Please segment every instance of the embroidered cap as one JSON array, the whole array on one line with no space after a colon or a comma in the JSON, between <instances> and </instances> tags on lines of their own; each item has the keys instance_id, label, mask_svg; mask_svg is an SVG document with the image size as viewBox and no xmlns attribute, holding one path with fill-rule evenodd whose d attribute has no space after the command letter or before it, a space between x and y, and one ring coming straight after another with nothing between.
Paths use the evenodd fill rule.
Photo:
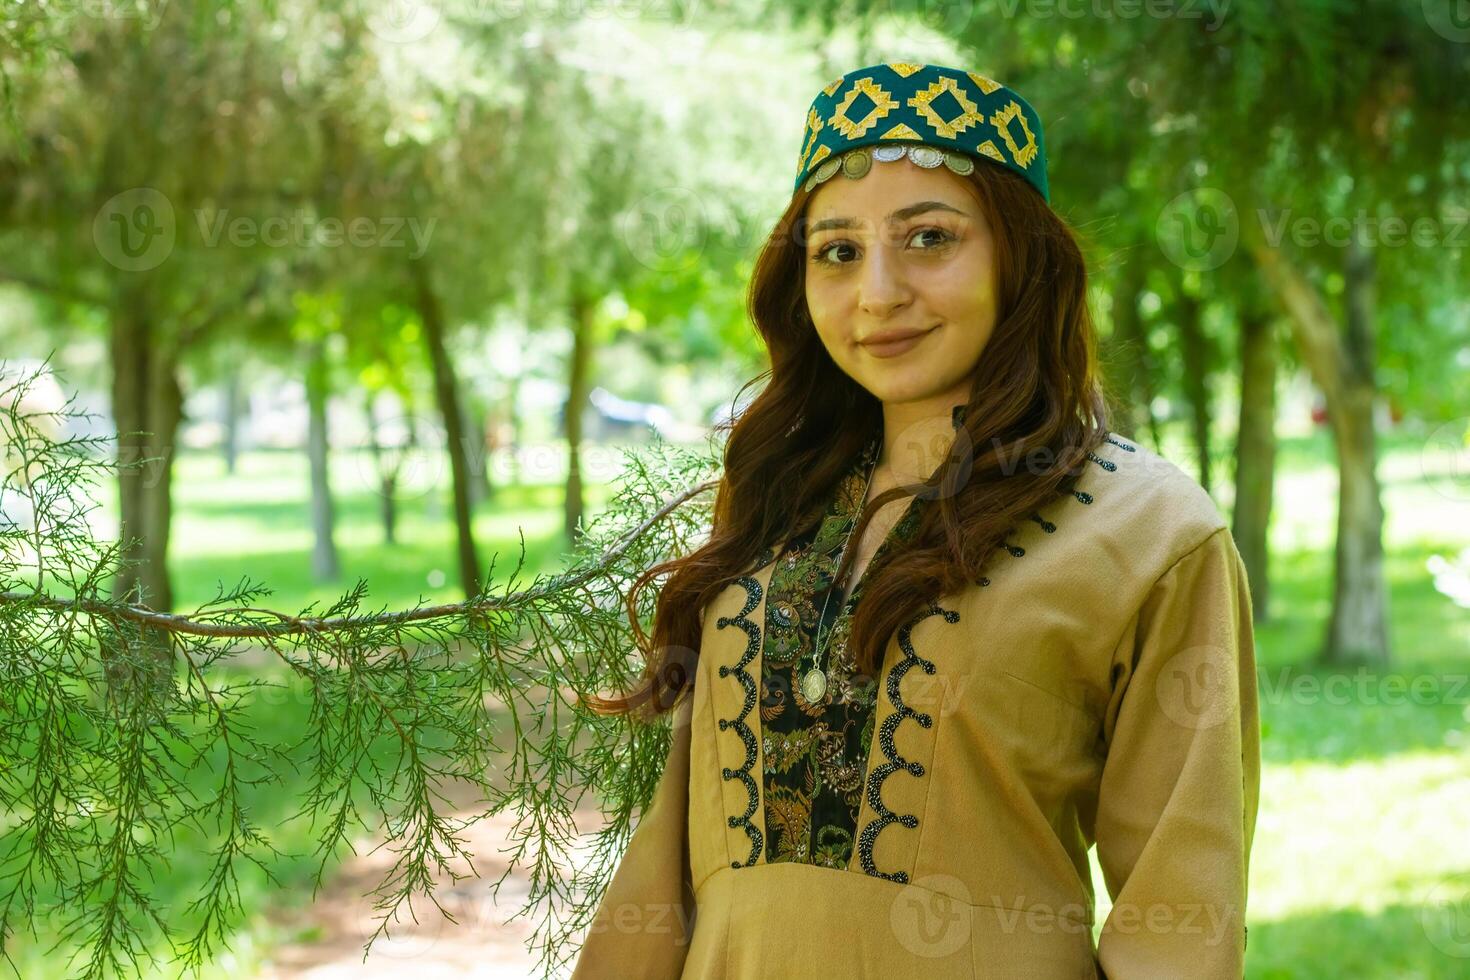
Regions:
<instances>
[{"instance_id":1,"label":"embroidered cap","mask_svg":"<svg viewBox=\"0 0 1470 980\"><path fill-rule=\"evenodd\" d=\"M1039 115L1019 94L982 74L936 65L885 63L851 71L822 88L809 107L793 190L805 186L808 192L840 171L855 179L867 173L874 160L891 161L907 155L913 163L930 169L942 163L960 175L971 173L975 160L988 161L1019 174L1049 202L1043 131Z\"/></svg>"}]
</instances>

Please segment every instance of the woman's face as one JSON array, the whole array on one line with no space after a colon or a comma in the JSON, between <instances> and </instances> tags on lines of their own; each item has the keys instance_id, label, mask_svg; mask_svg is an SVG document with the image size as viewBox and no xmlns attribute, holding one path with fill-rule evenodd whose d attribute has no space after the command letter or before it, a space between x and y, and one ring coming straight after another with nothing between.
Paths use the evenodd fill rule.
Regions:
<instances>
[{"instance_id":1,"label":"woman's face","mask_svg":"<svg viewBox=\"0 0 1470 980\"><path fill-rule=\"evenodd\" d=\"M967 394L972 374L996 323L996 300L992 233L968 181L942 166L925 170L904 157L892 162L874 161L868 173L855 180L839 173L819 186L806 207L805 293L812 322L837 366L883 403L908 403ZM914 334L909 339L884 343L889 335Z\"/></svg>"}]
</instances>

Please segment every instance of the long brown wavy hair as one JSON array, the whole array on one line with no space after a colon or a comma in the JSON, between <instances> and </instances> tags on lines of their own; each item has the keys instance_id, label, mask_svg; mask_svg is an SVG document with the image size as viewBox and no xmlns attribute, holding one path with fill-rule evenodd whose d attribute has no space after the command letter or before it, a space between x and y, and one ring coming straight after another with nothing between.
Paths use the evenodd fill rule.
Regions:
<instances>
[{"instance_id":1,"label":"long brown wavy hair","mask_svg":"<svg viewBox=\"0 0 1470 980\"><path fill-rule=\"evenodd\" d=\"M1085 260L1073 231L1022 178L994 165L982 164L968 176L993 233L997 295L997 324L976 365L968 404L948 457L925 483L894 487L876 496L863 508L851 540L860 540L872 514L894 499L925 495L914 537L865 571L864 600L854 608L850 644L859 671L877 677L890 635L931 600L975 582L1010 530L1071 488L1085 460L1106 434L1106 410L1097 364L1095 328L1088 308ZM719 427L728 430L709 541L692 553L654 566L638 576L627 597L627 612L646 664L637 687L619 698L585 697L592 711L651 719L672 708L693 684L705 606L737 577L754 570L765 551L820 521L823 501L882 424L882 403L836 367L809 318L805 296L804 213L811 194L799 188L760 250L748 290L747 311L770 352L770 367L741 388L770 379L744 411ZM635 611L638 591L666 572L670 576L657 599L652 636L643 633ZM851 554L836 572L841 582Z\"/></svg>"}]
</instances>

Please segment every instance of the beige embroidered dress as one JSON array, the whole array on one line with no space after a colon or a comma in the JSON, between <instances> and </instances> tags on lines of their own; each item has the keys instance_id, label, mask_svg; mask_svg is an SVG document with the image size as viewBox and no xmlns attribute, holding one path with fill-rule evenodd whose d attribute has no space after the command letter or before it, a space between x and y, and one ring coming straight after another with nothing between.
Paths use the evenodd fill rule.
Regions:
<instances>
[{"instance_id":1,"label":"beige embroidered dress","mask_svg":"<svg viewBox=\"0 0 1470 980\"><path fill-rule=\"evenodd\" d=\"M849 794L853 742L796 756L814 763L797 785L815 800L825 773L832 806L804 808L778 775L792 748L782 740L770 681L789 652L778 637L782 602L795 592L779 566L790 542L768 549L755 569L730 584L706 609L693 694L675 709L674 742L654 798L642 816L582 948L573 977L728 978L1226 978L1243 975L1247 870L1259 788L1259 725L1250 604L1243 566L1217 508L1195 482L1170 463L1125 439L1109 435L1074 489L1016 528L981 580L937 599L890 638L868 720L852 717L863 742L861 793ZM1112 902L1098 942L1093 941L1094 899L1087 852L1094 844ZM839 800L853 804L849 845ZM903 536L901 519L884 548Z\"/></svg>"}]
</instances>

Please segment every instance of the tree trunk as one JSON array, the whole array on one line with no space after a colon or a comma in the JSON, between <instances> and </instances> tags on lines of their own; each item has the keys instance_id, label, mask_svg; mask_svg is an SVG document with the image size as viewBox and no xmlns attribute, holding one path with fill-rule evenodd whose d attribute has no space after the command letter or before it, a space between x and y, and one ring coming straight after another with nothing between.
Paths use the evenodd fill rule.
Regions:
<instances>
[{"instance_id":1,"label":"tree trunk","mask_svg":"<svg viewBox=\"0 0 1470 980\"><path fill-rule=\"evenodd\" d=\"M1390 655L1382 538L1383 515L1376 472L1376 438L1374 429L1372 255L1354 240L1348 248L1345 275L1346 332L1340 332L1319 292L1310 284L1281 249L1267 246L1253 222L1241 222L1253 256L1290 318L1293 336L1302 357L1326 400L1339 466L1339 492L1333 609L1320 659L1329 663L1388 662Z\"/></svg>"},{"instance_id":2,"label":"tree trunk","mask_svg":"<svg viewBox=\"0 0 1470 980\"><path fill-rule=\"evenodd\" d=\"M568 471L566 487L564 532L569 543L574 543L577 530L582 518L584 505L579 456L579 448L583 437L582 414L588 395L588 375L595 303L579 295L574 298L572 310L573 343L569 367L568 392L564 413L564 426L568 447Z\"/></svg>"},{"instance_id":3,"label":"tree trunk","mask_svg":"<svg viewBox=\"0 0 1470 980\"><path fill-rule=\"evenodd\" d=\"M307 451L309 462L311 493L311 515L314 538L312 565L314 578L319 582L336 580L340 575L340 566L334 542L334 509L329 476L329 439L327 410L329 390L328 369L325 341L318 339L309 347L306 374L306 388L308 404L308 428Z\"/></svg>"},{"instance_id":4,"label":"tree trunk","mask_svg":"<svg viewBox=\"0 0 1470 980\"><path fill-rule=\"evenodd\" d=\"M239 448L239 429L242 412L242 390L238 370L229 369L224 386L222 413L222 451L226 474L235 475Z\"/></svg>"},{"instance_id":5,"label":"tree trunk","mask_svg":"<svg viewBox=\"0 0 1470 980\"><path fill-rule=\"evenodd\" d=\"M506 400L506 420L509 431L509 445L507 481L508 485L518 485L523 477L519 455L521 440L521 422L518 410L521 380L518 375L509 379Z\"/></svg>"},{"instance_id":6,"label":"tree trunk","mask_svg":"<svg viewBox=\"0 0 1470 980\"><path fill-rule=\"evenodd\" d=\"M1197 298L1181 290L1177 304L1183 366L1182 386L1190 408L1192 438L1196 448L1198 481L1207 492L1211 490L1210 450L1211 408L1209 393L1210 358L1208 341L1204 333L1201 314L1201 304Z\"/></svg>"},{"instance_id":7,"label":"tree trunk","mask_svg":"<svg viewBox=\"0 0 1470 980\"><path fill-rule=\"evenodd\" d=\"M1273 502L1276 443L1274 428L1276 405L1275 388L1279 352L1271 313L1257 305L1242 310L1240 326L1240 401L1235 454L1235 495L1231 530L1247 571L1254 619L1262 623L1268 618L1270 593L1269 566L1269 526Z\"/></svg>"},{"instance_id":8,"label":"tree trunk","mask_svg":"<svg viewBox=\"0 0 1470 980\"><path fill-rule=\"evenodd\" d=\"M477 497L488 502L494 499L496 488L491 475L491 463L494 446L490 438L494 415L493 411L489 406L482 411L471 414L475 423L476 443L478 458L473 468Z\"/></svg>"},{"instance_id":9,"label":"tree trunk","mask_svg":"<svg viewBox=\"0 0 1470 980\"><path fill-rule=\"evenodd\" d=\"M366 398L365 411L369 444L374 463L374 471L378 478L379 509L384 535L384 544L389 545L395 544L396 507L395 496L398 467L396 460L390 460L381 443L374 407L376 397L371 393Z\"/></svg>"},{"instance_id":10,"label":"tree trunk","mask_svg":"<svg viewBox=\"0 0 1470 980\"><path fill-rule=\"evenodd\" d=\"M1344 387L1344 402L1332 421L1338 435L1340 481L1334 614L1327 655L1334 662L1388 660L1387 597L1382 536L1384 517L1376 468L1377 455L1374 410L1377 395L1374 374L1376 359L1374 294L1375 254L1353 235L1345 251L1344 298L1346 316L1345 359L1348 369Z\"/></svg>"},{"instance_id":11,"label":"tree trunk","mask_svg":"<svg viewBox=\"0 0 1470 980\"><path fill-rule=\"evenodd\" d=\"M1138 300L1144 288L1147 266L1139 256L1130 254L1118 277L1112 297L1113 322L1112 343L1114 350L1110 360L1113 364L1117 381L1117 396L1113 406L1114 414L1120 418L1126 435L1138 441L1146 429L1155 448L1160 445L1158 423L1152 409L1154 394L1152 358L1138 308Z\"/></svg>"},{"instance_id":12,"label":"tree trunk","mask_svg":"<svg viewBox=\"0 0 1470 980\"><path fill-rule=\"evenodd\" d=\"M454 514L458 535L458 558L461 583L467 599L476 599L481 593L480 575L472 528L469 467L456 378L447 352L443 314L439 299L432 286L428 268L421 261L409 261L410 273L415 285L418 311L422 320L433 372L437 405L444 425L451 469Z\"/></svg>"},{"instance_id":13,"label":"tree trunk","mask_svg":"<svg viewBox=\"0 0 1470 980\"><path fill-rule=\"evenodd\" d=\"M113 583L113 596L120 601L145 604L158 611L172 611L174 600L167 569L167 555L171 516L171 471L176 435L182 416L182 397L173 347L155 336L146 300L139 290L125 292L111 322L112 409L118 434L117 447L122 564Z\"/></svg>"}]
</instances>

